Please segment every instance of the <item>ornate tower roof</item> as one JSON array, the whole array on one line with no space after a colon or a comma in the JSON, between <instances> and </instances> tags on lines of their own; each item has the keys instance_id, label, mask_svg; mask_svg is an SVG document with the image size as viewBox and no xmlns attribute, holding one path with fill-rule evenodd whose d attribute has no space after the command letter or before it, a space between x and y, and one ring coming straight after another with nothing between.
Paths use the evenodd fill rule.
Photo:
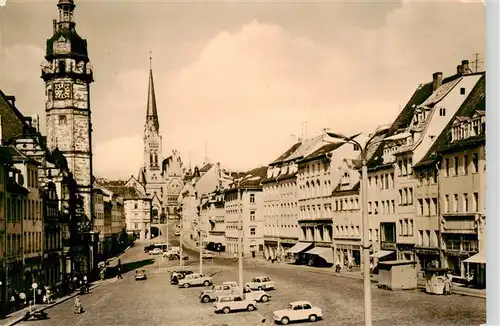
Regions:
<instances>
[{"instance_id":1,"label":"ornate tower roof","mask_svg":"<svg viewBox=\"0 0 500 326\"><path fill-rule=\"evenodd\" d=\"M46 59L50 61L52 57L60 55L65 56L69 55L78 57L88 63L87 41L78 35L75 29L75 23L73 19L74 9L76 6L73 0L59 0L57 5L59 13L58 18L53 20L53 36L46 41Z\"/></svg>"},{"instance_id":2,"label":"ornate tower roof","mask_svg":"<svg viewBox=\"0 0 500 326\"><path fill-rule=\"evenodd\" d=\"M149 78L148 91L147 106L146 121L146 125L151 120L157 132L158 130L159 132L159 123L156 102L155 93L154 89L153 74L152 70L151 61L152 59L150 54L150 61Z\"/></svg>"}]
</instances>

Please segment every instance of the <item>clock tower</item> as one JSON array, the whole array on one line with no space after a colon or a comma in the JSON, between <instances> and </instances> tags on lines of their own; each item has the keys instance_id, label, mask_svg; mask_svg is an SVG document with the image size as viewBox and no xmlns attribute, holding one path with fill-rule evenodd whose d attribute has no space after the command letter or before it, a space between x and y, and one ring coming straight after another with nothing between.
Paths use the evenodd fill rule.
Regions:
<instances>
[{"instance_id":1,"label":"clock tower","mask_svg":"<svg viewBox=\"0 0 500 326\"><path fill-rule=\"evenodd\" d=\"M58 0L58 19L53 21L53 36L46 41L46 51L45 60L42 65L41 77L45 83L46 109L47 146L50 151L57 149L62 152L68 162L68 166L78 184L78 189L84 200L84 210L87 217L92 220L93 202L92 189L92 160L91 131L92 133L90 102L90 85L93 81L93 70L90 64L87 51L87 41L77 34L73 17L75 7L74 0Z\"/></svg>"}]
</instances>

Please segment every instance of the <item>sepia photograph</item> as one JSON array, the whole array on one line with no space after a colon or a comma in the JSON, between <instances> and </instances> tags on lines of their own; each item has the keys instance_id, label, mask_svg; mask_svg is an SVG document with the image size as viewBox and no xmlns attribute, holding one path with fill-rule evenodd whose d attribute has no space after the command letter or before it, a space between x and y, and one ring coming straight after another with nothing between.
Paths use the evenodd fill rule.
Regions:
<instances>
[{"instance_id":1,"label":"sepia photograph","mask_svg":"<svg viewBox=\"0 0 500 326\"><path fill-rule=\"evenodd\" d=\"M486 63L499 58L487 56L486 2L478 0L420 1L414 0L326 1L94 0L0 0L0 325L239 326L274 325L486 325L486 251Z\"/></svg>"}]
</instances>

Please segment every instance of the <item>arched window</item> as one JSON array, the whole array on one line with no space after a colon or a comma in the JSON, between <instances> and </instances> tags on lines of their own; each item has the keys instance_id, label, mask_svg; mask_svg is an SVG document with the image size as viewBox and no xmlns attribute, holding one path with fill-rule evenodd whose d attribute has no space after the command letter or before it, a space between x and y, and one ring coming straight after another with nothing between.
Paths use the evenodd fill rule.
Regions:
<instances>
[{"instance_id":1,"label":"arched window","mask_svg":"<svg viewBox=\"0 0 500 326\"><path fill-rule=\"evenodd\" d=\"M153 166L154 162L153 159L153 155L154 154L150 153L150 166Z\"/></svg>"}]
</instances>

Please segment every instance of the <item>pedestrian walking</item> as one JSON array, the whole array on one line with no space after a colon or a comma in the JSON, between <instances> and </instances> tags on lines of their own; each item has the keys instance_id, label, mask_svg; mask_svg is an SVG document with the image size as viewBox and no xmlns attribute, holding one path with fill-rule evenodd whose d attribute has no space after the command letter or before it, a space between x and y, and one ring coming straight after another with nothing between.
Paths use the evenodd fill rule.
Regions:
<instances>
[{"instance_id":1,"label":"pedestrian walking","mask_svg":"<svg viewBox=\"0 0 500 326\"><path fill-rule=\"evenodd\" d=\"M117 267L117 279L123 279L121 272L121 267L119 264Z\"/></svg>"}]
</instances>

